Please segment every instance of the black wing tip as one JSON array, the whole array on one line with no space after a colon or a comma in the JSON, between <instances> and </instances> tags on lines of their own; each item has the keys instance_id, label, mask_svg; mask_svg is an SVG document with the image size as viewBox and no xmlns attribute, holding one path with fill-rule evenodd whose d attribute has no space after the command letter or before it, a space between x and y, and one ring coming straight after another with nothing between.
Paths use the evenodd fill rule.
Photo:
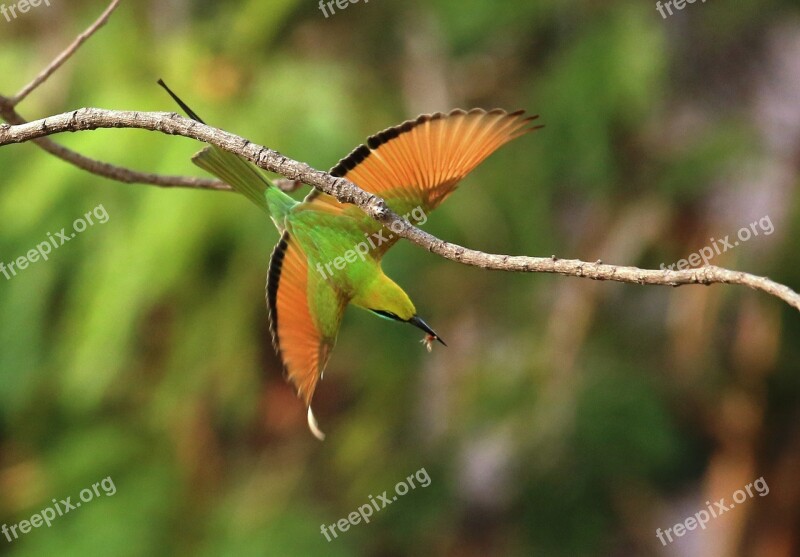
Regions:
<instances>
[{"instance_id":1,"label":"black wing tip","mask_svg":"<svg viewBox=\"0 0 800 557\"><path fill-rule=\"evenodd\" d=\"M283 362L278 333L278 323L277 296L283 261L287 252L289 236L288 232L284 232L273 250L270 260L266 286L266 295L269 314L269 327L273 346L282 364ZM284 375L286 370L284 365Z\"/></svg>"},{"instance_id":2,"label":"black wing tip","mask_svg":"<svg viewBox=\"0 0 800 557\"><path fill-rule=\"evenodd\" d=\"M342 177L366 159L371 154L371 148L363 144L357 147L349 154L338 162L329 172L332 175L336 177ZM374 136L369 138L370 142Z\"/></svg>"},{"instance_id":3,"label":"black wing tip","mask_svg":"<svg viewBox=\"0 0 800 557\"><path fill-rule=\"evenodd\" d=\"M404 134L425 123L452 117L481 114L502 115L512 118L520 117L525 114L525 110L521 109L511 112L501 108L495 108L488 111L481 108L474 108L467 110L456 108L446 113L442 112L437 112L429 114L421 114L417 118L407 120L400 124L385 129L368 137L366 143L360 145L339 161L329 172L334 177L343 177L366 159L371 153L390 141ZM537 114L524 119L519 123L526 123L536 119L540 116ZM529 130L538 129L540 126Z\"/></svg>"}]
</instances>

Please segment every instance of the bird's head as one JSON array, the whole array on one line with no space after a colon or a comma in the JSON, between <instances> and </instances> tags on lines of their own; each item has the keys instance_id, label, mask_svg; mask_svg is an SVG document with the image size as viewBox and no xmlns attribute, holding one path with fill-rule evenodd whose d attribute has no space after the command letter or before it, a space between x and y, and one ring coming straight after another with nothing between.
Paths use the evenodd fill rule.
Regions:
<instances>
[{"instance_id":1,"label":"bird's head","mask_svg":"<svg viewBox=\"0 0 800 557\"><path fill-rule=\"evenodd\" d=\"M426 336L425 341L430 351L430 342L437 340L445 346L447 345L430 326L421 318L417 315L415 306L406 293L393 281L381 273L375 282L359 296L355 297L352 302L384 318L411 324L425 332Z\"/></svg>"}]
</instances>

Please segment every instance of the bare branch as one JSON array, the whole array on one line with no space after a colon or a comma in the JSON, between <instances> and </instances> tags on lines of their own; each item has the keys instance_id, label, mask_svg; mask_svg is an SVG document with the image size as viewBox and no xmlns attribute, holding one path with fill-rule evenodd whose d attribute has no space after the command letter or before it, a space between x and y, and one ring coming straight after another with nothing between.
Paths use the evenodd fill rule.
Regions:
<instances>
[{"instance_id":1,"label":"bare branch","mask_svg":"<svg viewBox=\"0 0 800 557\"><path fill-rule=\"evenodd\" d=\"M643 269L565 259L487 254L445 242L413 226L390 210L382 199L359 188L351 182L314 169L304 163L290 159L275 151L230 133L181 117L174 113L117 111L94 108L84 108L78 110L19 125L0 125L0 146L34 140L58 133L110 128L134 128L187 137L213 145L243 157L265 170L279 174L290 180L303 182L333 196L341 202L358 205L366 214L392 229L394 233L440 256L464 264L493 270L554 273L569 276L644 285L680 286L686 284L739 284L764 292L781 299L800 311L800 295L787 287L766 278L712 266L680 271Z\"/></svg>"},{"instance_id":2,"label":"bare branch","mask_svg":"<svg viewBox=\"0 0 800 557\"><path fill-rule=\"evenodd\" d=\"M11 107L15 107L34 90L43 83L74 54L83 43L87 40L99 29L105 24L118 5L121 0L112 0L108 7L94 23L82 33L43 70L29 83L25 86L13 97L9 99Z\"/></svg>"},{"instance_id":3,"label":"bare branch","mask_svg":"<svg viewBox=\"0 0 800 557\"><path fill-rule=\"evenodd\" d=\"M125 183L137 183L167 187L181 187L227 191L232 191L232 188L220 180L207 178L175 176L167 176L141 172L92 159L60 145L47 138L42 138L33 141L40 147L51 154L90 173ZM0 117L10 124L18 125L28 123L15 109L17 105L61 67L78 49L106 23L119 4L120 0L113 0L104 12L41 72L11 99L0 95ZM291 187L288 183L278 186Z\"/></svg>"},{"instance_id":4,"label":"bare branch","mask_svg":"<svg viewBox=\"0 0 800 557\"><path fill-rule=\"evenodd\" d=\"M174 176L165 176L149 173L144 173L89 158L62 146L45 137L34 141L41 148L53 155L88 172L125 183L139 183L167 187L182 187L231 191L231 187L219 180L206 178ZM119 0L113 0L97 20L81 34L63 51L33 80L25 86L12 99L0 95L0 117L10 124L18 125L28 123L15 109L17 105L55 72L77 51L80 46L100 29L108 20L119 4Z\"/></svg>"},{"instance_id":5,"label":"bare branch","mask_svg":"<svg viewBox=\"0 0 800 557\"><path fill-rule=\"evenodd\" d=\"M48 138L41 138L32 141L38 146L49 153L88 172L110 179L125 183L138 183L166 187L180 187L226 191L232 191L232 188L220 180L196 177L170 176L139 172L131 169L103 162L87 157L60 145ZM27 124L26 120L15 111L6 98L0 95L0 115L6 122L16 125Z\"/></svg>"}]
</instances>

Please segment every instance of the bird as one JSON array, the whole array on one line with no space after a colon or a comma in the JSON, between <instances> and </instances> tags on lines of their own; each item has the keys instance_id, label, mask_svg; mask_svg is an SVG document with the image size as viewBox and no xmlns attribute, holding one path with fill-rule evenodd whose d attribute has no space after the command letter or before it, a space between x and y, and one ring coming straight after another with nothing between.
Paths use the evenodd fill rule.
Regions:
<instances>
[{"instance_id":1,"label":"bird","mask_svg":"<svg viewBox=\"0 0 800 557\"><path fill-rule=\"evenodd\" d=\"M246 159L210 144L192 157L193 163L225 182L270 216L281 237L271 253L266 286L266 297L272 344L282 363L285 375L306 407L308 427L316 439L325 439L311 407L312 399L333 350L346 307L352 304L385 319L411 324L425 332L423 341L430 352L432 341L446 342L421 318L407 293L382 271L381 258L400 238L354 205L340 203L335 197L315 189L299 202L271 183L264 173ZM424 114L373 135L337 163L328 174L347 179L364 190L382 198L390 209L415 225L427 220L427 215L451 195L463 178L505 143L543 127L532 124L539 115L526 116L524 111L486 110L477 108L469 110L455 109L445 113ZM204 123L161 79L157 81L192 119Z\"/></svg>"}]
</instances>

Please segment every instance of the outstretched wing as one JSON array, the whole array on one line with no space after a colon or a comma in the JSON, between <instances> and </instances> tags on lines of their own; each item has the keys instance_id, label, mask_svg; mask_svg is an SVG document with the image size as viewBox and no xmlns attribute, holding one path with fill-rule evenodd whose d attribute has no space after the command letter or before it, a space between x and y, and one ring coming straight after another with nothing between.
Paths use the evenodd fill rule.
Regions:
<instances>
[{"instance_id":1,"label":"outstretched wing","mask_svg":"<svg viewBox=\"0 0 800 557\"><path fill-rule=\"evenodd\" d=\"M307 259L301 248L289 233L285 232L276 246L271 257L267 283L267 298L273 344L284 366L285 375L293 384L308 408L309 427L317 438L324 439L324 434L319 430L310 405L316 385L323 373L331 352L347 301L326 281L315 272L309 274Z\"/></svg>"},{"instance_id":2,"label":"outstretched wing","mask_svg":"<svg viewBox=\"0 0 800 557\"><path fill-rule=\"evenodd\" d=\"M330 172L334 176L345 177L363 189L382 197L393 210L401 215L418 207L427 213L435 208L455 190L460 180L496 150L509 141L541 127L528 125L539 116L525 117L523 110L511 113L499 109L488 111L474 109L469 111L455 110L447 114L424 115L371 136L365 145L361 145L338 163ZM359 211L351 206L344 206L332 197L314 190L305 201L322 210Z\"/></svg>"},{"instance_id":3,"label":"outstretched wing","mask_svg":"<svg viewBox=\"0 0 800 557\"><path fill-rule=\"evenodd\" d=\"M504 143L538 128L528 126L537 116L525 117L522 111L510 113L498 109L490 111L474 109L469 111L455 110L447 114L424 115L378 133L343 159L331 170L331 174L347 178L363 189L381 196L394 211L402 215L419 207L426 213L434 209L454 190L461 179ZM284 365L286 374L308 407L309 426L316 437L323 438L310 407L314 391L330 356L347 300L316 272L309 273L307 256L291 234L284 232L272 255L267 286L267 294L273 343ZM342 204L332 197L315 190L305 198L304 209L360 219L364 231L377 231L382 225L365 216L356 206ZM381 255L395 240L391 240L379 246L376 255Z\"/></svg>"}]
</instances>

